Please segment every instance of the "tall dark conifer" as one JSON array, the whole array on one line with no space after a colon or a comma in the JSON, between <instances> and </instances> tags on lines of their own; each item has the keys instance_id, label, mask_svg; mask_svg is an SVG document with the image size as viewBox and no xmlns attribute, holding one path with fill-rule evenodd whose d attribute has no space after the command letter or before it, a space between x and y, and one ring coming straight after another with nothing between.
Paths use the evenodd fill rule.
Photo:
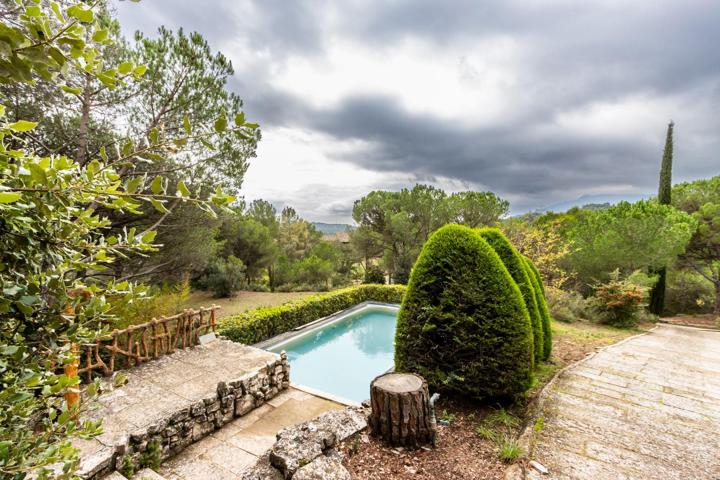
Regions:
<instances>
[{"instance_id":1,"label":"tall dark conifer","mask_svg":"<svg viewBox=\"0 0 720 480\"><path fill-rule=\"evenodd\" d=\"M668 126L665 145L660 173L658 196L658 203L666 205L671 205L672 175L673 145L673 136L674 122L670 121ZM657 270L658 280L651 293L649 308L652 313L659 315L663 312L666 286L666 266Z\"/></svg>"}]
</instances>

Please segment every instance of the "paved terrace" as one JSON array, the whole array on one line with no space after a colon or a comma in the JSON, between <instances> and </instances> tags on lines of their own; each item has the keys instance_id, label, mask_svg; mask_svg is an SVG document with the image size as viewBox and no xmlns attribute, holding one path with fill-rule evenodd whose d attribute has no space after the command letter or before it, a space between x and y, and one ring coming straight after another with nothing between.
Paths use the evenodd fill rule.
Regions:
<instances>
[{"instance_id":1,"label":"paved terrace","mask_svg":"<svg viewBox=\"0 0 720 480\"><path fill-rule=\"evenodd\" d=\"M533 458L549 469L549 475L541 475L530 469L529 478L613 480L630 479L652 480L720 479L720 338L720 332L688 327L661 325L651 332L610 347L565 372L548 389L541 408L545 427L537 437Z\"/></svg>"},{"instance_id":2,"label":"paved terrace","mask_svg":"<svg viewBox=\"0 0 720 480\"><path fill-rule=\"evenodd\" d=\"M267 403L289 386L289 365L277 355L255 348L224 340L216 340L207 344L167 355L125 372L128 380L124 386L113 389L109 381L105 382L105 392L86 417L104 419L104 433L95 439L76 443L81 449L81 476L88 478L98 477L112 469L128 453L137 460L150 441L160 442L164 458L171 457L236 418L246 419L246 423L270 411ZM310 403L304 407L306 398L299 392L283 398L300 402L299 408L314 412L333 407L328 403ZM245 449L251 453L255 448L246 444Z\"/></svg>"}]
</instances>

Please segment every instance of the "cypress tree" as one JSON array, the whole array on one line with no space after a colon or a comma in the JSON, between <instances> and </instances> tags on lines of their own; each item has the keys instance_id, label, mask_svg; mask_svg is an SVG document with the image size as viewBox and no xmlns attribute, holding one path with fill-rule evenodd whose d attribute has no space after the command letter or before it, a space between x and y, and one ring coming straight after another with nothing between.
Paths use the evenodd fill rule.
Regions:
<instances>
[{"instance_id":1,"label":"cypress tree","mask_svg":"<svg viewBox=\"0 0 720 480\"><path fill-rule=\"evenodd\" d=\"M672 175L673 145L673 136L674 122L671 120L668 126L665 145L660 173L658 196L658 202L663 205L671 205ZM658 276L658 280L651 293L649 306L649 310L656 315L660 315L663 311L664 307L666 284L666 267L662 267L655 272Z\"/></svg>"}]
</instances>

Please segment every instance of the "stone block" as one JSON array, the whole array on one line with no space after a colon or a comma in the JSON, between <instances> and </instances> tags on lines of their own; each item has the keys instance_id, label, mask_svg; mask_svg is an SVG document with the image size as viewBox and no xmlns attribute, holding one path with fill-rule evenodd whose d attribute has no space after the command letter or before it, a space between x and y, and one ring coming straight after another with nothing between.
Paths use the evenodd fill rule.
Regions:
<instances>
[{"instance_id":1,"label":"stone block","mask_svg":"<svg viewBox=\"0 0 720 480\"><path fill-rule=\"evenodd\" d=\"M256 406L256 402L255 398L251 395L245 395L245 396L236 400L235 405L235 416L242 416L246 414L252 410Z\"/></svg>"}]
</instances>

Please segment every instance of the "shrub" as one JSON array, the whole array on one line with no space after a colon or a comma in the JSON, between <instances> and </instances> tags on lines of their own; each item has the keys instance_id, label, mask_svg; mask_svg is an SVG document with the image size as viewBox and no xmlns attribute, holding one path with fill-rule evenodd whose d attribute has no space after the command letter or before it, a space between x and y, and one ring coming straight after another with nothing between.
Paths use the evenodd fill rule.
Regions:
<instances>
[{"instance_id":1,"label":"shrub","mask_svg":"<svg viewBox=\"0 0 720 480\"><path fill-rule=\"evenodd\" d=\"M543 341L543 328L534 288L529 276L531 274L523 258L498 228L484 228L479 230L480 234L495 251L498 255L508 270L513 279L518 285L530 317L533 333L533 341L536 363L544 358L543 350L544 346Z\"/></svg>"},{"instance_id":2,"label":"shrub","mask_svg":"<svg viewBox=\"0 0 720 480\"><path fill-rule=\"evenodd\" d=\"M123 329L131 325L136 325L148 322L154 318L159 318L163 316L169 316L180 312L190 295L190 288L189 275L184 275L182 283L175 285L171 285L155 286L150 288L147 296L135 299L131 302L123 305L114 312L117 318L112 324L112 328Z\"/></svg>"},{"instance_id":3,"label":"shrub","mask_svg":"<svg viewBox=\"0 0 720 480\"><path fill-rule=\"evenodd\" d=\"M666 295L665 300L665 312L671 315L680 314L704 314L712 312L715 302L715 296L714 287L712 283L701 275L695 272L686 270L669 270L668 274Z\"/></svg>"},{"instance_id":4,"label":"shrub","mask_svg":"<svg viewBox=\"0 0 720 480\"><path fill-rule=\"evenodd\" d=\"M216 297L230 297L235 295L235 293L241 289L245 278L245 267L242 261L231 254L227 259L219 258L213 261L200 281L200 285L204 288L211 291Z\"/></svg>"},{"instance_id":5,"label":"shrub","mask_svg":"<svg viewBox=\"0 0 720 480\"><path fill-rule=\"evenodd\" d=\"M524 257L528 270L529 275L536 295L536 299L541 319L543 332L543 359L546 360L550 358L552 351L552 332L550 320L550 315L545 295L545 289L540 274L538 270L529 258Z\"/></svg>"},{"instance_id":6,"label":"shrub","mask_svg":"<svg viewBox=\"0 0 720 480\"><path fill-rule=\"evenodd\" d=\"M649 288L632 283L626 279L621 281L618 269L610 275L611 279L607 282L596 287L592 302L600 321L613 326L626 328L636 326L639 320L648 295Z\"/></svg>"},{"instance_id":7,"label":"shrub","mask_svg":"<svg viewBox=\"0 0 720 480\"><path fill-rule=\"evenodd\" d=\"M395 365L397 370L414 372L423 376L433 388L455 392L477 398L508 397L526 391L532 382L533 347L531 322L519 289L497 254L475 230L457 225L447 225L434 232L424 246L413 268L406 294L399 313L396 335Z\"/></svg>"},{"instance_id":8,"label":"shrub","mask_svg":"<svg viewBox=\"0 0 720 480\"><path fill-rule=\"evenodd\" d=\"M580 293L573 291L566 291L549 285L546 290L548 309L554 319L564 322L574 322L580 320L590 318L590 309L591 307L588 302Z\"/></svg>"},{"instance_id":9,"label":"shrub","mask_svg":"<svg viewBox=\"0 0 720 480\"><path fill-rule=\"evenodd\" d=\"M405 291L405 286L361 285L312 296L278 306L261 308L233 316L221 319L219 325L219 333L233 341L249 344L257 343L323 317L327 316L365 301L373 301L389 303L399 303Z\"/></svg>"},{"instance_id":10,"label":"shrub","mask_svg":"<svg viewBox=\"0 0 720 480\"><path fill-rule=\"evenodd\" d=\"M367 268L365 272L363 283L366 284L385 284L385 274L382 268L376 265L370 264Z\"/></svg>"}]
</instances>

